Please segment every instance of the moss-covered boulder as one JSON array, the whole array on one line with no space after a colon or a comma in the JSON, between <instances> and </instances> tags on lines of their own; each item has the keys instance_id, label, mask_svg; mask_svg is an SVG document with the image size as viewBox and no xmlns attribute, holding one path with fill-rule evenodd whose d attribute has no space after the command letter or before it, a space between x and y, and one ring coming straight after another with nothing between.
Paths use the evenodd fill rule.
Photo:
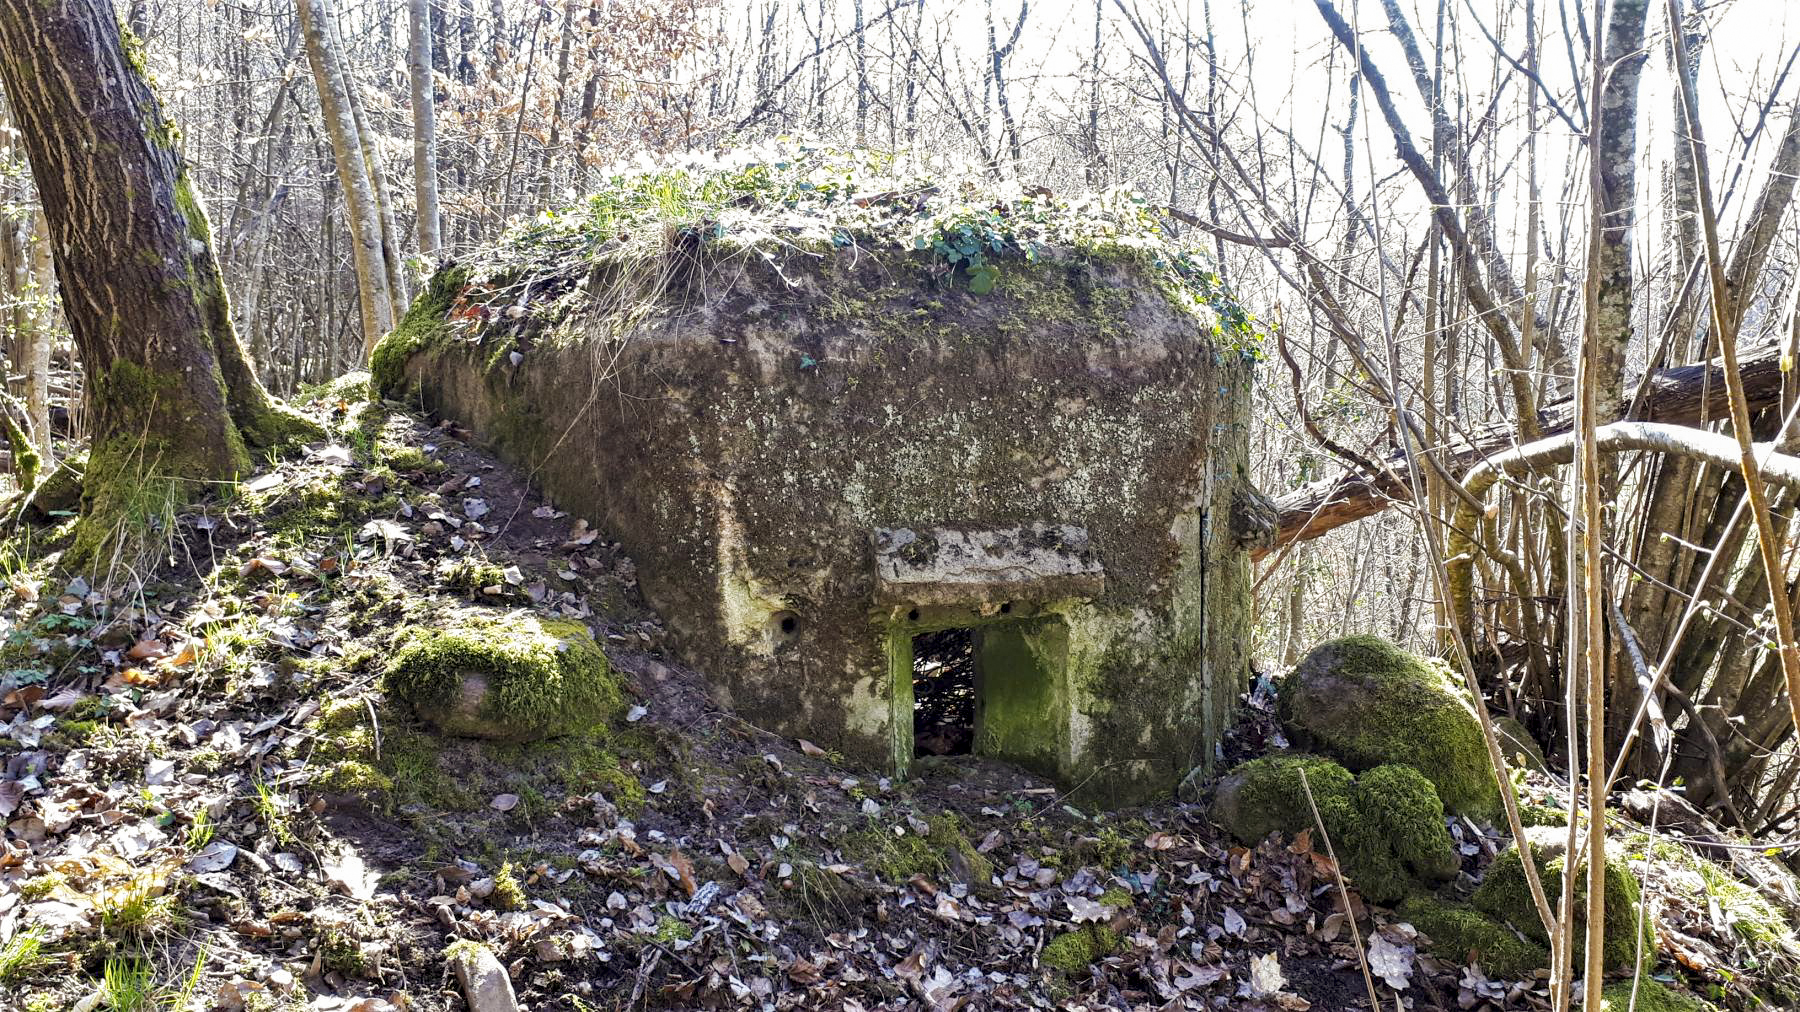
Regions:
<instances>
[{"instance_id":1,"label":"moss-covered boulder","mask_svg":"<svg viewBox=\"0 0 1800 1012\"><path fill-rule=\"evenodd\" d=\"M1379 637L1358 635L1329 641L1313 649L1286 678L1280 690L1279 716L1297 746L1329 756L1356 772L1387 764L1401 764L1417 770L1434 784L1444 807L1454 813L1490 820L1501 811L1500 798L1477 715L1465 691L1444 666L1405 651Z\"/></svg>"},{"instance_id":2,"label":"moss-covered boulder","mask_svg":"<svg viewBox=\"0 0 1800 1012\"><path fill-rule=\"evenodd\" d=\"M1379 766L1356 776L1332 760L1308 756L1273 756L1253 760L1235 768L1222 779L1215 793L1213 818L1245 844L1254 844L1276 830L1293 835L1316 826L1306 789L1308 785L1343 871L1368 900L1391 903L1417 887L1417 882L1441 881L1455 875L1460 861L1445 827L1444 810L1430 782L1411 768L1394 765Z\"/></svg>"},{"instance_id":3,"label":"moss-covered boulder","mask_svg":"<svg viewBox=\"0 0 1800 1012\"><path fill-rule=\"evenodd\" d=\"M1400 919L1410 923L1429 940L1431 950L1441 958L1458 965L1479 964L1489 973L1500 978L1524 978L1550 965L1548 944L1525 935L1515 928L1486 913L1467 904L1448 901L1421 891L1410 896L1396 908Z\"/></svg>"},{"instance_id":4,"label":"moss-covered boulder","mask_svg":"<svg viewBox=\"0 0 1800 1012\"><path fill-rule=\"evenodd\" d=\"M515 742L529 741L577 731L603 724L620 710L623 698L619 682L585 625L576 621L550 619L525 611L498 613L472 609L455 609L436 616L431 624L412 626L398 633L383 675L386 691L410 704L421 717L444 734Z\"/></svg>"},{"instance_id":5,"label":"moss-covered boulder","mask_svg":"<svg viewBox=\"0 0 1800 1012\"><path fill-rule=\"evenodd\" d=\"M1521 722L1509 716L1495 716L1492 721L1504 756L1512 767L1550 773L1548 762L1541 747Z\"/></svg>"},{"instance_id":6,"label":"moss-covered boulder","mask_svg":"<svg viewBox=\"0 0 1800 1012\"><path fill-rule=\"evenodd\" d=\"M65 459L38 483L32 493L30 501L31 508L43 517L78 510L81 498L83 478L87 461L86 453L80 453Z\"/></svg>"},{"instance_id":7,"label":"moss-covered boulder","mask_svg":"<svg viewBox=\"0 0 1800 1012\"><path fill-rule=\"evenodd\" d=\"M1120 944L1119 933L1110 927L1098 924L1089 924L1060 934L1049 941L1041 951L1039 958L1041 965L1072 976L1084 975L1091 966L1117 950Z\"/></svg>"},{"instance_id":8,"label":"moss-covered boulder","mask_svg":"<svg viewBox=\"0 0 1800 1012\"><path fill-rule=\"evenodd\" d=\"M1515 844L1500 853L1471 899L1474 906L1546 946L1549 940L1529 892L1519 850ZM1605 908L1604 963L1611 970L1635 964L1640 922L1640 889L1621 854L1607 855ZM1559 903L1565 858L1566 829L1552 827L1526 829L1534 860L1552 908ZM1584 939L1587 874L1585 864L1578 868L1574 907L1577 912L1577 940ZM1642 918L1643 950L1649 956L1656 952L1655 930L1647 918ZM1578 945L1575 965L1582 965L1584 946Z\"/></svg>"}]
</instances>

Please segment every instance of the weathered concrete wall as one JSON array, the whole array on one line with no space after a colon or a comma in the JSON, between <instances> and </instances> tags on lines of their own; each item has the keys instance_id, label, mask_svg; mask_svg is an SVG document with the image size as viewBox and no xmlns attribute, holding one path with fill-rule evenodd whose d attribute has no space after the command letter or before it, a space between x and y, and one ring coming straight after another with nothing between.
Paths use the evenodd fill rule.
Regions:
<instances>
[{"instance_id":1,"label":"weathered concrete wall","mask_svg":"<svg viewBox=\"0 0 1800 1012\"><path fill-rule=\"evenodd\" d=\"M1248 366L1237 352L1217 347L1132 254L1098 259L1070 254L1006 266L994 291L983 296L933 283L923 259L851 249L765 258L691 253L662 299L617 336L586 321L543 330L530 319L491 324L482 340L434 339L405 363L406 384L429 409L460 419L533 472L557 501L619 539L636 560L645 594L667 621L685 658L713 678L719 702L764 725L810 739L883 769L903 769L911 756L911 635L934 628L1023 622L989 649L1051 659L1034 717L1002 704L985 737L1018 740L1055 736L1018 754L1094 800L1126 800L1164 792L1210 755L1247 676L1249 559L1231 528L1232 503L1244 497ZM917 580L917 594L876 566L879 531L1015 532L1029 524L1079 530L1087 543L1026 550L1069 556L1068 571Z\"/></svg>"}]
</instances>

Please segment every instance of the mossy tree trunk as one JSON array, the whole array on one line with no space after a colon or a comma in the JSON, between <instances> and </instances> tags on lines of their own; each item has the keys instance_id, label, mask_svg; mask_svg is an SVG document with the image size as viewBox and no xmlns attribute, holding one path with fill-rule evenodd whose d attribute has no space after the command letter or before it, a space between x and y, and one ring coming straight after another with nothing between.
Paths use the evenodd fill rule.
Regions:
<instances>
[{"instance_id":1,"label":"mossy tree trunk","mask_svg":"<svg viewBox=\"0 0 1800 1012\"><path fill-rule=\"evenodd\" d=\"M272 401L258 381L236 337L205 214L188 181L176 134L145 78L136 42L128 46L109 0L0 0L0 79L17 120L42 202L64 309L88 382L92 445L83 500L84 517L70 561L100 564L112 548L128 543L136 521L190 495L209 482L232 480L250 469L249 448L269 446L306 430L308 423Z\"/></svg>"}]
</instances>

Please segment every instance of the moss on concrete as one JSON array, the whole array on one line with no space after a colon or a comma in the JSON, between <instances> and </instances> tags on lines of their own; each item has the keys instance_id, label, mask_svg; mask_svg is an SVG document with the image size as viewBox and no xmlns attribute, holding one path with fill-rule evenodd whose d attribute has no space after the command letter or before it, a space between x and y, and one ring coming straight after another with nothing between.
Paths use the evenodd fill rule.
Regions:
<instances>
[{"instance_id":1,"label":"moss on concrete","mask_svg":"<svg viewBox=\"0 0 1800 1012\"><path fill-rule=\"evenodd\" d=\"M431 624L416 625L400 631L382 678L387 691L406 701L444 732L510 740L566 734L603 725L623 707L620 682L584 624L575 621L544 618L525 610L495 615L464 608L431 617ZM472 707L458 706L468 677L482 678L486 689Z\"/></svg>"},{"instance_id":2,"label":"moss on concrete","mask_svg":"<svg viewBox=\"0 0 1800 1012\"><path fill-rule=\"evenodd\" d=\"M1465 691L1441 663L1420 658L1377 636L1357 635L1330 641L1315 648L1282 683L1278 713L1295 741L1359 770L1393 762L1414 768L1434 784L1446 810L1479 818L1492 818L1500 812L1499 793L1478 718Z\"/></svg>"},{"instance_id":3,"label":"moss on concrete","mask_svg":"<svg viewBox=\"0 0 1800 1012\"><path fill-rule=\"evenodd\" d=\"M1504 849L1488 869L1482 883L1470 900L1478 908L1506 922L1540 943L1548 944L1549 939L1530 896L1518 847ZM1640 904L1640 889L1622 854L1608 854L1606 872L1604 964L1611 970L1633 965L1637 951ZM1561 896L1566 830L1554 828L1537 828L1526 830L1533 852L1533 858L1550 904L1555 908ZM1574 905L1579 915L1586 907L1587 872L1585 864L1577 869ZM1657 952L1654 928L1646 917L1642 926L1643 951L1649 956ZM1585 918L1577 916L1577 941L1585 938ZM1583 962L1584 945L1577 945L1576 966Z\"/></svg>"},{"instance_id":4,"label":"moss on concrete","mask_svg":"<svg viewBox=\"0 0 1800 1012\"><path fill-rule=\"evenodd\" d=\"M1268 756L1240 765L1221 780L1213 816L1239 839L1250 845L1276 831L1294 835L1307 830L1315 833L1314 848L1323 851L1312 812L1315 803L1343 871L1363 896L1376 902L1394 902L1415 888L1418 881L1439 881L1454 875L1460 863L1447 831L1443 809L1429 781L1408 766L1380 766L1356 778L1339 763L1315 756ZM1311 805L1305 787L1311 786Z\"/></svg>"},{"instance_id":5,"label":"moss on concrete","mask_svg":"<svg viewBox=\"0 0 1800 1012\"><path fill-rule=\"evenodd\" d=\"M370 385L377 396L404 399L404 369L408 359L439 341L449 333L448 313L467 286L467 271L459 267L448 267L434 274L395 329L381 339L371 352L369 366Z\"/></svg>"},{"instance_id":6,"label":"moss on concrete","mask_svg":"<svg viewBox=\"0 0 1800 1012\"><path fill-rule=\"evenodd\" d=\"M1492 975L1504 978L1523 978L1550 964L1548 945L1526 937L1499 920L1467 904L1450 902L1421 891L1406 898L1397 909L1398 916L1429 937L1432 949L1439 957L1456 964L1477 963Z\"/></svg>"}]
</instances>

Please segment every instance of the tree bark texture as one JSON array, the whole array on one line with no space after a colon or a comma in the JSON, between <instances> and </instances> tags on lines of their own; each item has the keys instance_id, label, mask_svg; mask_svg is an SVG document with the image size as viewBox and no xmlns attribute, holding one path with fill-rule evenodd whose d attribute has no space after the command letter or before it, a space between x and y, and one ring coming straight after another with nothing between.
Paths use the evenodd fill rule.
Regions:
<instances>
[{"instance_id":1,"label":"tree bark texture","mask_svg":"<svg viewBox=\"0 0 1800 1012\"><path fill-rule=\"evenodd\" d=\"M232 479L249 471L248 446L272 445L304 424L274 405L256 378L235 336L205 213L189 184L175 129L146 82L135 41L128 52L113 6L104 0L0 0L0 77L18 122L40 196L67 320L87 374L93 442L84 497L84 519L71 558L95 560L153 501L186 498L198 483Z\"/></svg>"}]
</instances>

